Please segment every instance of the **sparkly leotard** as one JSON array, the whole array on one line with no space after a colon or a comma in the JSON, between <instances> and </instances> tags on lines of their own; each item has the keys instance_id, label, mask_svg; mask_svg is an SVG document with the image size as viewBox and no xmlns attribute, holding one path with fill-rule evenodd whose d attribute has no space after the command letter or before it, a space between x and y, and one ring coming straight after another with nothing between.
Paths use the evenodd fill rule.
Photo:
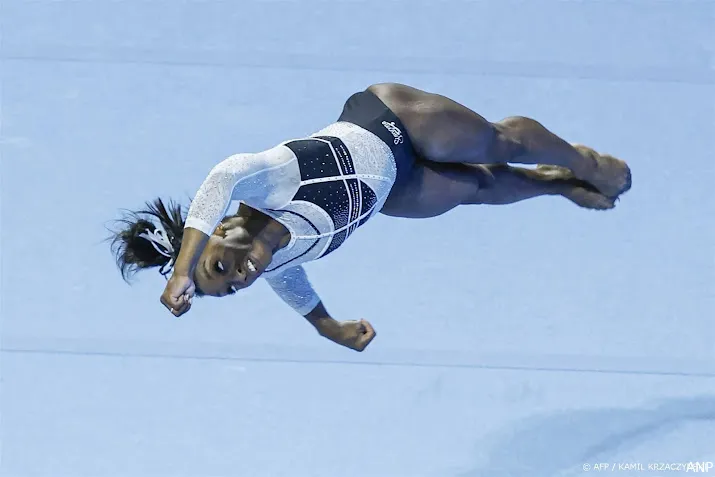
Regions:
<instances>
[{"instance_id":1,"label":"sparkly leotard","mask_svg":"<svg viewBox=\"0 0 715 477\"><path fill-rule=\"evenodd\" d=\"M340 120L305 138L286 141L273 148L257 154L238 154L230 157L214 167L196 194L189 211L185 225L210 235L226 213L232 200L240 200L272 217L288 229L291 237L288 245L275 253L272 262L262 275L281 298L304 316L320 302L300 264L323 257L336 249L353 233L381 209L395 181L400 179L414 159L411 144L400 121L372 93L364 92L352 96L347 102Z\"/></svg>"},{"instance_id":2,"label":"sparkly leotard","mask_svg":"<svg viewBox=\"0 0 715 477\"><path fill-rule=\"evenodd\" d=\"M396 178L396 166L391 149L373 133L347 122L337 122L306 138L284 142L273 148L258 154L241 154L230 157L214 168L194 198L185 225L210 235L226 212L232 200L242 200L248 205L264 212L282 224L290 231L291 237L289 244L275 253L271 263L263 275L285 301L302 313L306 313L316 306L319 300L307 283L304 272L295 268L306 262L318 259L332 252L382 207Z\"/></svg>"}]
</instances>

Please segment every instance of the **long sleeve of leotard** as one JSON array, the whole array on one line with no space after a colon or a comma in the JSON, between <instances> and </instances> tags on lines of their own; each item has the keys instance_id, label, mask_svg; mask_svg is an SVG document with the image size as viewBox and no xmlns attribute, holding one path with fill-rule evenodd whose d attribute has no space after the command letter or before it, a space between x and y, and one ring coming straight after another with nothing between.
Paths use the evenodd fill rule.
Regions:
<instances>
[{"instance_id":1,"label":"long sleeve of leotard","mask_svg":"<svg viewBox=\"0 0 715 477\"><path fill-rule=\"evenodd\" d=\"M286 147L278 146L263 152L254 154L237 154L229 157L215 166L210 172L200 187L192 201L184 227L196 229L210 236L228 210L232 200L240 200L259 208L280 208L289 202L298 188L300 181L300 171L294 154Z\"/></svg>"},{"instance_id":2,"label":"long sleeve of leotard","mask_svg":"<svg viewBox=\"0 0 715 477\"><path fill-rule=\"evenodd\" d=\"M321 301L319 297L312 287L302 266L296 266L286 270L280 274L275 276L267 277L266 280L271 287L282 300L303 316L312 311Z\"/></svg>"}]
</instances>

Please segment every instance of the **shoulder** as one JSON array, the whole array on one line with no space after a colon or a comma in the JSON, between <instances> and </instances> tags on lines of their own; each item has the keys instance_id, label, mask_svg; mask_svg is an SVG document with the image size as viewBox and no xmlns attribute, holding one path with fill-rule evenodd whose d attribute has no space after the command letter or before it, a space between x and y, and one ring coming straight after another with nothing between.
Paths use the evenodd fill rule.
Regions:
<instances>
[{"instance_id":1,"label":"shoulder","mask_svg":"<svg viewBox=\"0 0 715 477\"><path fill-rule=\"evenodd\" d=\"M291 141L285 141L275 146L257 154L259 160L261 160L268 164L274 164L283 163L288 161L292 161L296 159L294 152L286 145Z\"/></svg>"},{"instance_id":2,"label":"shoulder","mask_svg":"<svg viewBox=\"0 0 715 477\"><path fill-rule=\"evenodd\" d=\"M261 152L255 153L238 153L229 156L215 167L215 172L230 171L242 171L245 173L254 173L288 164L296 160L295 154L287 147L282 144Z\"/></svg>"}]
</instances>

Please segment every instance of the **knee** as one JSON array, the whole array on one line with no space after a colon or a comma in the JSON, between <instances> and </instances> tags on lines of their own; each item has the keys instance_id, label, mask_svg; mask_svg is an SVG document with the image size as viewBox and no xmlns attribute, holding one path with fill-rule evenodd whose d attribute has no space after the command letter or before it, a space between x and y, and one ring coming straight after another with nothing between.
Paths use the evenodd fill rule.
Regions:
<instances>
[{"instance_id":1,"label":"knee","mask_svg":"<svg viewBox=\"0 0 715 477\"><path fill-rule=\"evenodd\" d=\"M501 128L509 130L516 130L521 131L537 129L542 129L545 127L540 123L532 118L521 116L511 116L501 120L494 125L498 128Z\"/></svg>"},{"instance_id":2,"label":"knee","mask_svg":"<svg viewBox=\"0 0 715 477\"><path fill-rule=\"evenodd\" d=\"M498 133L511 141L516 143L521 142L527 142L532 138L542 137L545 133L550 134L544 125L536 120L528 117L520 116L514 116L503 119L493 125Z\"/></svg>"},{"instance_id":3,"label":"knee","mask_svg":"<svg viewBox=\"0 0 715 477\"><path fill-rule=\"evenodd\" d=\"M533 119L522 116L512 116L492 124L495 132L490 149L489 154L493 161L499 163L507 163L517 158L526 154L528 147L528 138L532 136L532 132L536 131L544 128L541 124Z\"/></svg>"}]
</instances>

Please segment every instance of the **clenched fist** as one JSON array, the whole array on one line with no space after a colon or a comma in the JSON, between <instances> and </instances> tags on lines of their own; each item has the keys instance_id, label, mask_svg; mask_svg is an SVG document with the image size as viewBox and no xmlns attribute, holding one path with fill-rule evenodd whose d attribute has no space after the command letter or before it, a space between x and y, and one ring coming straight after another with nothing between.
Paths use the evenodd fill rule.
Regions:
<instances>
[{"instance_id":1,"label":"clenched fist","mask_svg":"<svg viewBox=\"0 0 715 477\"><path fill-rule=\"evenodd\" d=\"M370 323L364 319L359 321L346 321L338 322L338 326L334 335L328 338L341 345L360 352L364 350L376 336L376 332Z\"/></svg>"}]
</instances>

